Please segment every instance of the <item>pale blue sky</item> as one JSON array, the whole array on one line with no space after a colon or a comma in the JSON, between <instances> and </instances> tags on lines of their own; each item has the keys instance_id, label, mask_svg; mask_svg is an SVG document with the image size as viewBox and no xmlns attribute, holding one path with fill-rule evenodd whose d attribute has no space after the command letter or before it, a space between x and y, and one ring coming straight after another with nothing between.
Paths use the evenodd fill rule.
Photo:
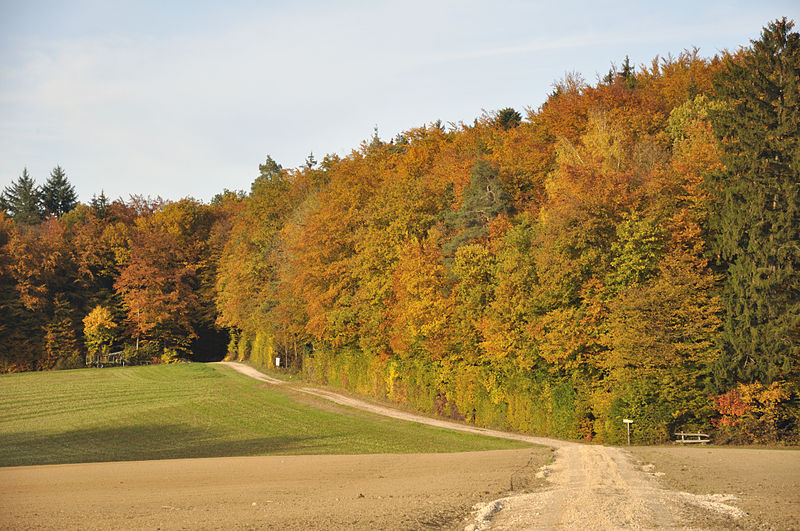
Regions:
<instances>
[{"instance_id":1,"label":"pale blue sky","mask_svg":"<svg viewBox=\"0 0 800 531\"><path fill-rule=\"evenodd\" d=\"M538 107L564 72L577 71L592 83L628 54L634 64L648 63L655 57L697 46L704 57L750 43L768 22L784 15L800 23L800 1L545 2L537 1L276 2L62 1L0 0L0 187L9 184L26 168L40 184L56 164L63 166L84 202L102 189L112 198L136 193L173 199L190 196L207 201L223 188L248 190L267 154L286 167L300 166L312 150L318 160L326 153L347 154L377 129L383 139L431 121L470 122L483 112L510 106L520 110Z\"/></svg>"}]
</instances>

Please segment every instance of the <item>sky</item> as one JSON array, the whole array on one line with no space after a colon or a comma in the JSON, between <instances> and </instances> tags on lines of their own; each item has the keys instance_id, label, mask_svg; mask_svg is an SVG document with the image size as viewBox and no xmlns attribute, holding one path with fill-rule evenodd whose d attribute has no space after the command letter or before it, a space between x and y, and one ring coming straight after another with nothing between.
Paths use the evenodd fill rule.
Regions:
<instances>
[{"instance_id":1,"label":"sky","mask_svg":"<svg viewBox=\"0 0 800 531\"><path fill-rule=\"evenodd\" d=\"M83 202L102 191L111 199L137 194L174 200L189 196L206 202L224 189L248 191L267 155L287 168L301 166L312 151L317 161L330 152L345 156L375 133L387 140L406 130L440 120L445 124L470 123L485 111L537 109L566 72L577 72L592 84L627 56L635 66L697 46L706 58L750 43L767 23L784 16L800 23L800 2L792 1L526 1L271 1L72 1L0 0L0 188L16 180L25 168L40 185L56 165L63 167Z\"/></svg>"}]
</instances>

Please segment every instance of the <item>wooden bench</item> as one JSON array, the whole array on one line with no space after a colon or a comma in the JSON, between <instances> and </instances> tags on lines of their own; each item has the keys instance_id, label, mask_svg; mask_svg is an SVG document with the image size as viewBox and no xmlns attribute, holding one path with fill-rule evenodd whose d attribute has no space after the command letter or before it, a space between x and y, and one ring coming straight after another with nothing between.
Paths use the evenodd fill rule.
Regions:
<instances>
[{"instance_id":1,"label":"wooden bench","mask_svg":"<svg viewBox=\"0 0 800 531\"><path fill-rule=\"evenodd\" d=\"M690 433L678 432L673 435L680 438L675 441L677 443L684 444L699 443L704 444L709 442L709 434L697 433Z\"/></svg>"}]
</instances>

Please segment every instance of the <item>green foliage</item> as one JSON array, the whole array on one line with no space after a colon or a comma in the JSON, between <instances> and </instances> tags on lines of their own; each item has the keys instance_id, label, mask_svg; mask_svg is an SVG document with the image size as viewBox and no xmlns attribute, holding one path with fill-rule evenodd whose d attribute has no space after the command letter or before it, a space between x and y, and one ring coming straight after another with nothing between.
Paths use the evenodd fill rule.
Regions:
<instances>
[{"instance_id":1,"label":"green foliage","mask_svg":"<svg viewBox=\"0 0 800 531\"><path fill-rule=\"evenodd\" d=\"M472 167L469 186L465 191L461 205L457 211L449 214L446 220L447 224L454 231L454 235L443 248L446 256L452 256L461 245L477 240L488 235L489 229L489 223L499 216L510 213L511 207L511 200L504 190L498 178L498 172L486 160L478 160Z\"/></svg>"},{"instance_id":2,"label":"green foliage","mask_svg":"<svg viewBox=\"0 0 800 531\"><path fill-rule=\"evenodd\" d=\"M723 112L726 107L725 103L721 100L710 100L708 96L704 94L699 94L694 98L688 100L681 105L671 110L666 128L666 132L676 143L686 137L690 124L697 120L708 120L713 112Z\"/></svg>"},{"instance_id":3,"label":"green foliage","mask_svg":"<svg viewBox=\"0 0 800 531\"><path fill-rule=\"evenodd\" d=\"M673 418L661 387L654 381L647 379L643 379L620 386L615 394L607 421L606 437L609 442L619 444L626 442L627 438L626 428L623 419L629 419L635 421L631 426L631 443L636 444L650 444L663 443L671 440L674 429Z\"/></svg>"},{"instance_id":4,"label":"green foliage","mask_svg":"<svg viewBox=\"0 0 800 531\"><path fill-rule=\"evenodd\" d=\"M611 264L612 271L608 284L618 289L645 282L655 275L661 252L663 235L655 219L641 219L635 214L633 214L617 225L617 239L611 247L613 258Z\"/></svg>"},{"instance_id":5,"label":"green foliage","mask_svg":"<svg viewBox=\"0 0 800 531\"><path fill-rule=\"evenodd\" d=\"M123 357L127 365L149 364L161 359L161 353L157 345L153 343L139 343L138 348L136 344L126 344L123 348Z\"/></svg>"},{"instance_id":6,"label":"green foliage","mask_svg":"<svg viewBox=\"0 0 800 531\"><path fill-rule=\"evenodd\" d=\"M0 195L0 207L9 214L10 217L20 224L31 225L39 223L43 219L42 202L42 192L40 188L29 175L26 168L24 169L22 175L12 184L4 188L2 195Z\"/></svg>"},{"instance_id":7,"label":"green foliage","mask_svg":"<svg viewBox=\"0 0 800 531\"><path fill-rule=\"evenodd\" d=\"M576 402L575 392L571 384L563 382L553 386L550 393L552 404L552 410L551 433L557 437L568 439L572 439L577 438L578 430L578 405Z\"/></svg>"},{"instance_id":8,"label":"green foliage","mask_svg":"<svg viewBox=\"0 0 800 531\"><path fill-rule=\"evenodd\" d=\"M603 78L603 82L607 84L613 84L618 83L628 89L633 89L637 83L637 79L635 75L635 67L630 64L629 56L626 56L619 70L613 62L608 74Z\"/></svg>"},{"instance_id":9,"label":"green foliage","mask_svg":"<svg viewBox=\"0 0 800 531\"><path fill-rule=\"evenodd\" d=\"M496 117L496 124L505 131L511 128L516 127L520 124L522 117L515 109L510 107L499 110Z\"/></svg>"},{"instance_id":10,"label":"green foliage","mask_svg":"<svg viewBox=\"0 0 800 531\"><path fill-rule=\"evenodd\" d=\"M783 19L767 25L760 39L736 56L728 57L715 85L716 92L730 104L728 108L712 113L714 129L723 149L726 170L713 176L709 183L715 204L711 218L712 248L725 272L723 299L726 311L723 335L724 355L716 367L717 386L721 390L729 389L736 381L769 383L797 375L800 352L800 298L797 294L800 283L800 79L800 35L792 31L793 23Z\"/></svg>"},{"instance_id":11,"label":"green foliage","mask_svg":"<svg viewBox=\"0 0 800 531\"><path fill-rule=\"evenodd\" d=\"M110 203L108 199L102 190L99 196L95 195L92 196L89 206L94 216L99 219L105 219L110 213Z\"/></svg>"},{"instance_id":12,"label":"green foliage","mask_svg":"<svg viewBox=\"0 0 800 531\"><path fill-rule=\"evenodd\" d=\"M42 206L46 212L57 217L74 209L78 205L77 195L73 186L69 182L64 171L60 166L56 166L52 171L49 177L41 189L41 194Z\"/></svg>"}]
</instances>

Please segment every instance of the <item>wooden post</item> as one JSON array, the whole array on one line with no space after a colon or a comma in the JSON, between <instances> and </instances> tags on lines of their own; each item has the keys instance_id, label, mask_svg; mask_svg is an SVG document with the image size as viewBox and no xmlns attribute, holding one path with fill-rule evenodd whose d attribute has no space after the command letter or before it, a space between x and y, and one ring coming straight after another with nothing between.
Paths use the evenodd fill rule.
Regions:
<instances>
[{"instance_id":1,"label":"wooden post","mask_svg":"<svg viewBox=\"0 0 800 531\"><path fill-rule=\"evenodd\" d=\"M634 422L631 420L627 419L623 419L623 423L627 424L626 425L627 431L627 444L630 445L630 425Z\"/></svg>"}]
</instances>

